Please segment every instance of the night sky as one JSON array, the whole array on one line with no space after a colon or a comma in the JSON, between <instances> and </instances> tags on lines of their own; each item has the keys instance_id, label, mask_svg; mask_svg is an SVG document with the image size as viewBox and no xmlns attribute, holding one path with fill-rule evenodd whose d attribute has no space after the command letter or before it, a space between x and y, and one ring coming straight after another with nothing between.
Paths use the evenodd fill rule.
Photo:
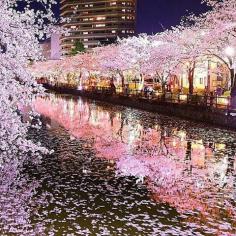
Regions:
<instances>
[{"instance_id":1,"label":"night sky","mask_svg":"<svg viewBox=\"0 0 236 236\"><path fill-rule=\"evenodd\" d=\"M162 31L171 27L179 24L182 16L192 13L198 14L207 11L207 7L201 4L201 0L137 0L138 5L137 8L137 33L146 33L150 34ZM59 6L55 7L55 12L58 17L59 14Z\"/></svg>"},{"instance_id":2,"label":"night sky","mask_svg":"<svg viewBox=\"0 0 236 236\"><path fill-rule=\"evenodd\" d=\"M179 24L182 16L192 13L198 14L207 11L207 7L201 4L201 0L137 0L138 4L137 11L137 33L141 33L144 32L150 34L162 31L171 27Z\"/></svg>"}]
</instances>

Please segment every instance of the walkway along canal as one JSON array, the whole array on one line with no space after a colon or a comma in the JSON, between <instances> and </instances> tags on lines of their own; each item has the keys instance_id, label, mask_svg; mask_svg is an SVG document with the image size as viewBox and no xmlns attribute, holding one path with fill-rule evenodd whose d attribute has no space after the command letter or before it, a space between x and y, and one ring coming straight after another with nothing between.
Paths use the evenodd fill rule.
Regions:
<instances>
[{"instance_id":1,"label":"walkway along canal","mask_svg":"<svg viewBox=\"0 0 236 236\"><path fill-rule=\"evenodd\" d=\"M158 95L150 95L146 96L140 91L130 91L127 93L120 93L112 94L109 89L99 88L92 90L81 90L66 88L55 87L48 85L44 85L48 89L54 91L60 94L68 94L87 97L93 99L120 105L123 105L131 107L168 115L180 117L186 119L202 122L231 129L236 129L236 110L231 108L230 101L230 97L219 97L201 96L196 94L194 95L175 94L167 93L163 96L162 94Z\"/></svg>"}]
</instances>

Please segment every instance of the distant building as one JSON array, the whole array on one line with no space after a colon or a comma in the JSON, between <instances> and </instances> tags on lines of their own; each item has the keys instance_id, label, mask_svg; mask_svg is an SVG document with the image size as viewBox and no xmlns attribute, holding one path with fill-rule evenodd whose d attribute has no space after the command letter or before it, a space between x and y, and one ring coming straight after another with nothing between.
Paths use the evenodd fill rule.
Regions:
<instances>
[{"instance_id":1,"label":"distant building","mask_svg":"<svg viewBox=\"0 0 236 236\"><path fill-rule=\"evenodd\" d=\"M60 35L55 33L53 33L50 39L45 41L46 42L41 43L42 51L43 56L47 59L50 60L55 60L60 59L61 55L60 37Z\"/></svg>"},{"instance_id":2,"label":"distant building","mask_svg":"<svg viewBox=\"0 0 236 236\"><path fill-rule=\"evenodd\" d=\"M60 39L61 35L54 33L53 35L52 33L51 40L51 59L56 60L56 59L60 59L61 55L61 50Z\"/></svg>"},{"instance_id":3,"label":"distant building","mask_svg":"<svg viewBox=\"0 0 236 236\"><path fill-rule=\"evenodd\" d=\"M136 11L136 0L61 0L61 17L67 18L71 19L69 23L64 23L64 27L69 30L69 35L63 36L61 40L62 50L64 53L68 52L72 49L75 42L77 40L81 41L85 46L85 48L93 48L97 46L110 44L115 42L119 36L121 39L122 37L133 36L135 33Z\"/></svg>"},{"instance_id":4,"label":"distant building","mask_svg":"<svg viewBox=\"0 0 236 236\"><path fill-rule=\"evenodd\" d=\"M44 58L49 59L50 59L51 55L51 40L47 40L41 43L40 44L40 45L42 49L42 54Z\"/></svg>"}]
</instances>

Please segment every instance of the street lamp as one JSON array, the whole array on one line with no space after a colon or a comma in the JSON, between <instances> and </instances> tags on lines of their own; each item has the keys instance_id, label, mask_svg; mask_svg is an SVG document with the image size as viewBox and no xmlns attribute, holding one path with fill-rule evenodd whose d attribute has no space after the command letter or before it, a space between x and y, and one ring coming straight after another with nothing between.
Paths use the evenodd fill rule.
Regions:
<instances>
[{"instance_id":1,"label":"street lamp","mask_svg":"<svg viewBox=\"0 0 236 236\"><path fill-rule=\"evenodd\" d=\"M230 68L231 85L231 96L232 96L234 100L230 102L232 106L232 103L235 109L236 101L236 88L235 71L234 58L233 58L235 55L235 48L231 47L233 46L229 46L225 48L225 53L228 57Z\"/></svg>"},{"instance_id":2,"label":"street lamp","mask_svg":"<svg viewBox=\"0 0 236 236\"><path fill-rule=\"evenodd\" d=\"M235 49L233 47L229 46L225 48L225 54L228 56L233 57L235 54Z\"/></svg>"}]
</instances>

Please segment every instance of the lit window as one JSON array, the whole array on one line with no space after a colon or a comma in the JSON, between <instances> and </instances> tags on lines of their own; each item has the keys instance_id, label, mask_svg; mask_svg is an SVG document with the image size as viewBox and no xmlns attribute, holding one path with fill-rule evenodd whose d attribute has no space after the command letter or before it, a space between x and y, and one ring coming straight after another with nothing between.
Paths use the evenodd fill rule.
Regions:
<instances>
[{"instance_id":1,"label":"lit window","mask_svg":"<svg viewBox=\"0 0 236 236\"><path fill-rule=\"evenodd\" d=\"M97 24L94 26L99 27L105 27L107 25L103 24Z\"/></svg>"},{"instance_id":2,"label":"lit window","mask_svg":"<svg viewBox=\"0 0 236 236\"><path fill-rule=\"evenodd\" d=\"M105 20L107 18L105 17L98 17L95 19L100 20Z\"/></svg>"}]
</instances>

